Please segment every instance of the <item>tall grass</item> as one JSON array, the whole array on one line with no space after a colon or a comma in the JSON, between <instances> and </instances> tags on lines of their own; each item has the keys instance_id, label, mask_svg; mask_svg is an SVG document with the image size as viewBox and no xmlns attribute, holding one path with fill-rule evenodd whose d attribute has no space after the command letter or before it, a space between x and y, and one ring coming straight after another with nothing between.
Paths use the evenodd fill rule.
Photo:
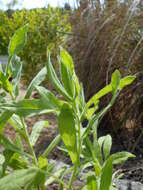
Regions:
<instances>
[{"instance_id":1,"label":"tall grass","mask_svg":"<svg viewBox=\"0 0 143 190\"><path fill-rule=\"evenodd\" d=\"M86 97L87 99L107 83L108 83L112 72L117 68L119 69L123 76L132 72L137 75L137 79L133 86L129 89L124 91L124 95L120 95L116 104L112 110L112 119L108 114L106 121L108 120L110 127L115 125L114 131L118 132L118 128L124 127L134 135L135 130L141 131L141 123L142 117L140 113L139 106L141 110L142 96L139 95L142 93L142 83L143 77L142 73L143 67L142 68L143 52L143 28L142 24L143 19L142 15L143 7L140 1L126 0L122 1L112 0L101 1L85 0L80 2L80 5L74 13L71 20L72 32L79 35L73 37L69 43L72 42L72 46L71 51L74 56L77 70L86 90ZM124 96L124 100L120 100L122 96Z\"/></svg>"}]
</instances>

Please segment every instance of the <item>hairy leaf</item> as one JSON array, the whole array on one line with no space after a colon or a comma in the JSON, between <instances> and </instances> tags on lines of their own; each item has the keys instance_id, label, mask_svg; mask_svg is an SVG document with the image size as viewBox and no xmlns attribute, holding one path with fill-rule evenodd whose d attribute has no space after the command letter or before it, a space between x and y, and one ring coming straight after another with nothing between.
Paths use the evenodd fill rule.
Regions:
<instances>
[{"instance_id":1,"label":"hairy leaf","mask_svg":"<svg viewBox=\"0 0 143 190\"><path fill-rule=\"evenodd\" d=\"M64 104L61 110L61 112L58 119L59 128L61 137L67 149L73 163L76 164L78 163L77 145L76 133L76 129L74 117L72 110L68 104Z\"/></svg>"},{"instance_id":2,"label":"hairy leaf","mask_svg":"<svg viewBox=\"0 0 143 190\"><path fill-rule=\"evenodd\" d=\"M42 83L45 79L47 74L47 70L45 66L34 78L31 82L27 89L25 97L25 99L28 99L35 88L35 86L37 86L41 84L41 81Z\"/></svg>"},{"instance_id":3,"label":"hairy leaf","mask_svg":"<svg viewBox=\"0 0 143 190\"><path fill-rule=\"evenodd\" d=\"M30 141L32 146L34 146L40 135L41 131L43 128L44 127L48 125L48 121L40 121L36 123L35 124L32 129L32 132L30 136Z\"/></svg>"}]
</instances>

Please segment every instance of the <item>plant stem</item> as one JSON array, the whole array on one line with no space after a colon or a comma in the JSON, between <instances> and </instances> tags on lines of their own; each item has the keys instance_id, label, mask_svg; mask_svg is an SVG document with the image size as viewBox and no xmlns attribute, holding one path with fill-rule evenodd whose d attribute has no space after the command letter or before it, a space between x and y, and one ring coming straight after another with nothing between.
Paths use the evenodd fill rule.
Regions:
<instances>
[{"instance_id":1,"label":"plant stem","mask_svg":"<svg viewBox=\"0 0 143 190\"><path fill-rule=\"evenodd\" d=\"M79 160L80 162L80 158L81 148L81 143L82 145L81 140L81 126L79 118L78 119L78 142L79 140L78 144L79 142L78 147L78 152Z\"/></svg>"},{"instance_id":2,"label":"plant stem","mask_svg":"<svg viewBox=\"0 0 143 190\"><path fill-rule=\"evenodd\" d=\"M79 165L80 163L80 156L82 144L81 137L81 123L80 114L75 102L73 102L74 114L76 118L77 124L77 133L78 131L77 135L78 139L77 137L78 142L77 147L78 157Z\"/></svg>"},{"instance_id":3,"label":"plant stem","mask_svg":"<svg viewBox=\"0 0 143 190\"><path fill-rule=\"evenodd\" d=\"M69 184L67 190L72 190L72 185L74 180L76 176L77 169L77 165L75 165L74 168L72 175L70 179Z\"/></svg>"},{"instance_id":4,"label":"plant stem","mask_svg":"<svg viewBox=\"0 0 143 190\"><path fill-rule=\"evenodd\" d=\"M37 166L38 164L36 156L33 148L30 142L29 135L27 130L27 126L26 126L23 118L21 116L20 119L23 126L23 129L25 134L25 138L28 146L31 154L33 157L33 164Z\"/></svg>"},{"instance_id":5,"label":"plant stem","mask_svg":"<svg viewBox=\"0 0 143 190\"><path fill-rule=\"evenodd\" d=\"M25 125L24 118L20 117L19 117L23 126L25 137L25 139L29 148L30 152L33 157L33 164L37 166L38 166L38 164L36 156L33 148L30 142L29 135L27 130L27 126ZM12 93L10 95L13 101L14 99L15 101L15 98Z\"/></svg>"}]
</instances>

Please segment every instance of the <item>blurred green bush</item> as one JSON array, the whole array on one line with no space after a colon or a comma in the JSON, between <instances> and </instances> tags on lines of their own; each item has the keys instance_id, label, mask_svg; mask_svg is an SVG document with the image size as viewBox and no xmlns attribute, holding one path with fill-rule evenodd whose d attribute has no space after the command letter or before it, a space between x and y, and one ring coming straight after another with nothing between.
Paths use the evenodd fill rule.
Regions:
<instances>
[{"instance_id":1,"label":"blurred green bush","mask_svg":"<svg viewBox=\"0 0 143 190\"><path fill-rule=\"evenodd\" d=\"M27 44L23 52L20 56L24 60L23 69L24 73L23 74L23 78L26 82L30 81L33 77L40 69L45 63L46 59L46 51L48 47L53 54L53 58L58 49L59 45L65 46L66 39L67 35L66 35L71 29L69 21L68 23L69 12L59 8L53 8L49 6L47 8L43 9L24 10L18 11L20 10L12 11L10 10L6 12L2 11L0 13L0 55L7 55L7 51L8 43L10 38L17 29L22 26L26 23L29 23L29 32L28 37Z\"/></svg>"}]
</instances>

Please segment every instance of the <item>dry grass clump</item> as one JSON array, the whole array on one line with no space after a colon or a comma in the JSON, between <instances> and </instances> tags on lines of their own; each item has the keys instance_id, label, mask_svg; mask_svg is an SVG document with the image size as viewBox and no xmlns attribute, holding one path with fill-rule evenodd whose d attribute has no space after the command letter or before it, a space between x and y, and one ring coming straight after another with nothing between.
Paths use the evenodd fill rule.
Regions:
<instances>
[{"instance_id":1,"label":"dry grass clump","mask_svg":"<svg viewBox=\"0 0 143 190\"><path fill-rule=\"evenodd\" d=\"M141 113L142 109L143 97L141 96L142 92L143 73L142 75L143 54L143 6L140 1L126 0L122 1L114 0L107 0L102 3L100 1L86 0L82 0L78 8L74 13L71 19L72 31L75 35L69 40L70 48L75 60L77 71L82 82L83 82L87 99L108 83L112 73L116 67L119 69L123 76L131 73L136 74L137 78L136 82L131 86L124 90L114 107L106 118L110 126L114 127L114 131L117 131L125 126L124 130L132 131L132 135L137 128L140 131L142 127L143 116Z\"/></svg>"}]
</instances>

